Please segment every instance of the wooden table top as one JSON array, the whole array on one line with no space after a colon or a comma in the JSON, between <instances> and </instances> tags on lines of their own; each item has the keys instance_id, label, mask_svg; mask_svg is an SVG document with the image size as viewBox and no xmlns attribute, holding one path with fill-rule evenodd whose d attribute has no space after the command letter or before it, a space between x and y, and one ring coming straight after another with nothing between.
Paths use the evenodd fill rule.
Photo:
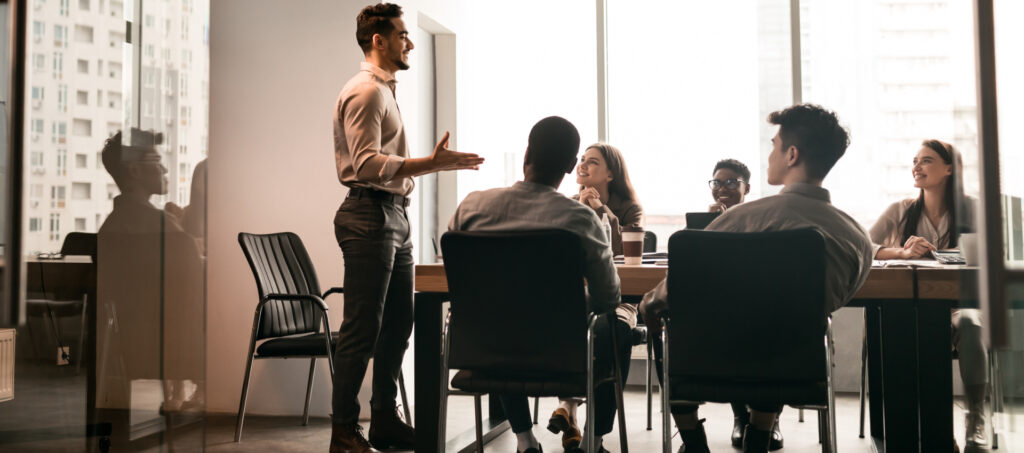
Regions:
<instances>
[{"instance_id":1,"label":"wooden table top","mask_svg":"<svg viewBox=\"0 0 1024 453\"><path fill-rule=\"evenodd\" d=\"M872 268L866 282L855 295L854 299L913 299L913 272L910 268L900 267L891 268ZM950 266L939 268L918 268L919 295L920 299L956 300L960 299L960 281L962 277L978 270L957 266ZM655 287L666 275L668 267L653 265L616 265L621 283L621 291L624 296L641 296ZM443 293L448 292L447 281L443 264L422 264L415 266L415 290L420 292Z\"/></svg>"}]
</instances>

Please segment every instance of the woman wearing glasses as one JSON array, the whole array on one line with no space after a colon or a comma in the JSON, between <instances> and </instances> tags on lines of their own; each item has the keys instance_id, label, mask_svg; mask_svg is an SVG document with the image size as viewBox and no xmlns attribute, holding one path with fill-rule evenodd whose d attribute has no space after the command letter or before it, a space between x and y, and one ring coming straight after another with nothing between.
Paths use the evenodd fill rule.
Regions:
<instances>
[{"instance_id":1,"label":"woman wearing glasses","mask_svg":"<svg viewBox=\"0 0 1024 453\"><path fill-rule=\"evenodd\" d=\"M733 206L744 202L744 198L750 191L749 183L751 174L747 166L735 159L723 159L716 164L713 171L713 179L709 180L709 185L714 203L709 206L709 212L723 212Z\"/></svg>"},{"instance_id":2,"label":"woman wearing glasses","mask_svg":"<svg viewBox=\"0 0 1024 453\"><path fill-rule=\"evenodd\" d=\"M962 158L952 145L936 140L925 140L913 160L912 174L915 187L920 188L918 196L893 203L881 216L870 230L870 235L875 247L875 260L928 258L932 250L958 247L958 233L974 231L975 200L963 195L962 170ZM974 309L954 309L951 316L952 338L959 355L961 377L964 384L967 406L966 423L966 452L987 451L984 403L988 379L987 353L981 341L981 311Z\"/></svg>"}]
</instances>

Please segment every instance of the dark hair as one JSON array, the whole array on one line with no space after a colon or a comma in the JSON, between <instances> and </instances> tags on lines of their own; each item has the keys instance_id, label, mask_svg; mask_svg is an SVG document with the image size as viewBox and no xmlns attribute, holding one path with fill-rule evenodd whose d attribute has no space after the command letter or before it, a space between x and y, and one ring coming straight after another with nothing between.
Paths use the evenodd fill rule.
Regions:
<instances>
[{"instance_id":1,"label":"dark hair","mask_svg":"<svg viewBox=\"0 0 1024 453\"><path fill-rule=\"evenodd\" d=\"M156 153L156 146L163 143L163 134L153 131L141 130L133 127L130 131L130 144L124 146L122 131L118 131L105 141L101 153L101 160L106 170L111 176L119 188L123 189L126 164L139 161L142 156L149 152Z\"/></svg>"},{"instance_id":2,"label":"dark hair","mask_svg":"<svg viewBox=\"0 0 1024 453\"><path fill-rule=\"evenodd\" d=\"M739 174L748 185L750 183L751 173L747 166L741 162L735 159L724 159L717 162L713 170L712 175L720 169L729 169Z\"/></svg>"},{"instance_id":3,"label":"dark hair","mask_svg":"<svg viewBox=\"0 0 1024 453\"><path fill-rule=\"evenodd\" d=\"M938 154L945 164L952 165L952 171L947 179L944 192L943 201L947 209L949 220L948 228L938 242L945 243L951 248L957 246L959 233L973 231L973 219L962 219L958 217L959 207L964 206L964 200L962 176L962 159L959 153L951 144L932 139L923 140L922 145ZM917 229L924 206L924 190L921 189L918 198L907 207L900 225L902 232L900 244L904 244L911 236L917 234Z\"/></svg>"},{"instance_id":4,"label":"dark hair","mask_svg":"<svg viewBox=\"0 0 1024 453\"><path fill-rule=\"evenodd\" d=\"M529 135L526 163L531 164L538 173L547 176L555 176L564 172L566 166L574 160L579 151L580 137L578 131L574 125L566 119L556 116L551 116L541 120L534 125Z\"/></svg>"},{"instance_id":5,"label":"dark hair","mask_svg":"<svg viewBox=\"0 0 1024 453\"><path fill-rule=\"evenodd\" d=\"M401 17L403 13L401 6L390 3L381 3L379 4L369 5L362 10L357 17L356 39L364 54L369 52L372 47L372 39L375 34L388 35L395 29L392 19Z\"/></svg>"},{"instance_id":6,"label":"dark hair","mask_svg":"<svg viewBox=\"0 0 1024 453\"><path fill-rule=\"evenodd\" d=\"M601 154L612 176L608 189L610 194L615 195L622 199L637 202L636 195L630 180L624 159L620 151L615 147L611 145L603 143L595 143L586 148L588 149L593 148L598 150Z\"/></svg>"},{"instance_id":7,"label":"dark hair","mask_svg":"<svg viewBox=\"0 0 1024 453\"><path fill-rule=\"evenodd\" d=\"M769 114L767 119L771 124L780 125L779 136L782 142L783 152L791 146L797 147L811 177L823 179L835 164L844 154L849 144L849 133L841 126L835 113L813 104L799 104Z\"/></svg>"}]
</instances>

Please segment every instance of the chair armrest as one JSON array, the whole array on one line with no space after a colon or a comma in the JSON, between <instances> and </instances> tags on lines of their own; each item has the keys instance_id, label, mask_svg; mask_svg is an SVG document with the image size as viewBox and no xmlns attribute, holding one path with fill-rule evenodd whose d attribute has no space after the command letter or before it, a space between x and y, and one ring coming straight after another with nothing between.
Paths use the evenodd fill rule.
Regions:
<instances>
[{"instance_id":1,"label":"chair armrest","mask_svg":"<svg viewBox=\"0 0 1024 453\"><path fill-rule=\"evenodd\" d=\"M328 290L322 295L322 299L326 300L330 295L335 294L343 294L344 291L342 287L333 287Z\"/></svg>"},{"instance_id":2,"label":"chair armrest","mask_svg":"<svg viewBox=\"0 0 1024 453\"><path fill-rule=\"evenodd\" d=\"M272 300L289 300L306 301L315 303L319 309L320 309L324 312L328 312L328 307L322 298L316 295L285 294L279 293L272 293L265 296L260 302L258 308L262 308L264 304Z\"/></svg>"}]
</instances>

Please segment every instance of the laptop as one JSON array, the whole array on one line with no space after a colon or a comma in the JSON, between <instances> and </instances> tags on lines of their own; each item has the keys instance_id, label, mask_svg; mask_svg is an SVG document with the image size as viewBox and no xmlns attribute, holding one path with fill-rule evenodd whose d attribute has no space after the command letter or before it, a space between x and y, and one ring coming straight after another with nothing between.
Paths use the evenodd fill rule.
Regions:
<instances>
[{"instance_id":1,"label":"laptop","mask_svg":"<svg viewBox=\"0 0 1024 453\"><path fill-rule=\"evenodd\" d=\"M691 212L685 214L686 224L686 229L697 230L703 230L715 219L722 213L720 212Z\"/></svg>"}]
</instances>

